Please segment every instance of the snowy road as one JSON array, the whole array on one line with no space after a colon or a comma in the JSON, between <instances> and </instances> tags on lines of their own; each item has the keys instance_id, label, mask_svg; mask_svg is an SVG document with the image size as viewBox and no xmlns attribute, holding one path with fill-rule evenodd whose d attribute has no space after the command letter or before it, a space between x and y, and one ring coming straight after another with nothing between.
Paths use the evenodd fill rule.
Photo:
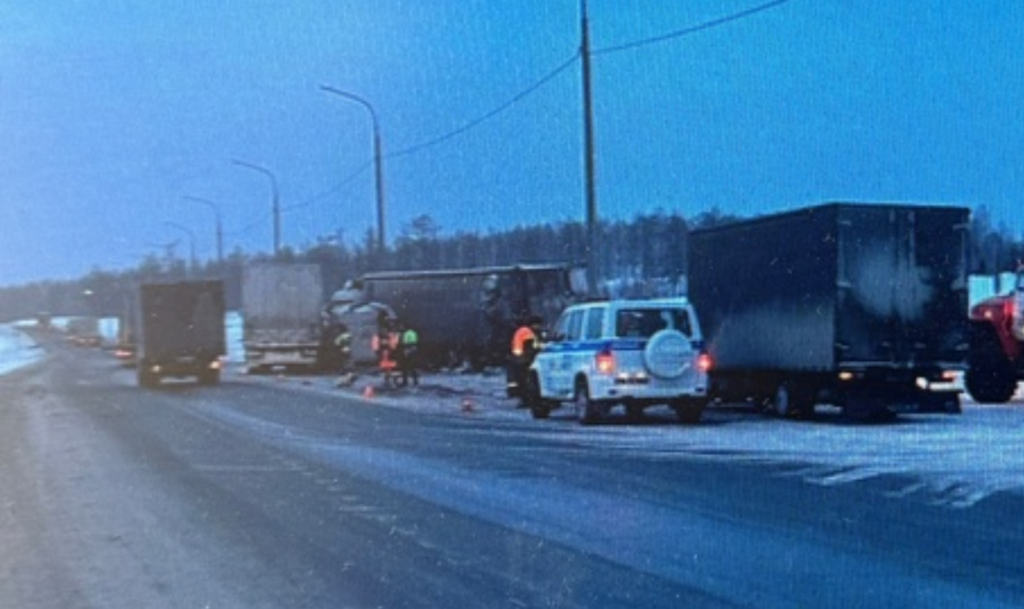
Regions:
<instances>
[{"instance_id":1,"label":"snowy road","mask_svg":"<svg viewBox=\"0 0 1024 609\"><path fill-rule=\"evenodd\" d=\"M907 484L895 493L924 495L929 501L954 507L968 507L996 493L1007 491L1024 496L1024 393L1019 392L1011 403L1003 405L978 405L965 396L963 415L906 415L888 424L851 424L843 422L837 411L821 406L816 422L787 421L756 415L740 405L708 408L701 426L681 426L673 423L674 414L668 410L651 412L647 424L629 425L613 418L607 425L586 429L577 428L566 409L554 413L551 421L536 423L553 433L607 451L640 452L653 458L680 455L711 460L798 466L792 474L824 487L884 476L905 476ZM423 389L376 392L375 403L425 414L463 416L461 405L468 399L473 408L471 416L500 420L522 420L529 416L504 397L504 375L494 371L484 376L445 373L426 376ZM331 395L348 392L359 394L366 384L380 384L368 379L347 390L336 388L331 378L272 378L261 382L290 385L299 390ZM512 428L498 433L507 437L528 435L535 432Z\"/></svg>"},{"instance_id":2,"label":"snowy road","mask_svg":"<svg viewBox=\"0 0 1024 609\"><path fill-rule=\"evenodd\" d=\"M421 607L454 606L523 607L805 607L809 606L998 607L1024 604L1024 529L1016 518L1024 504L1009 456L1004 470L974 464L1006 438L1019 410L970 408L964 416L911 418L892 426L844 426L831 421L809 424L759 418L736 410L718 409L701 426L685 427L654 416L647 424L580 427L564 418L535 422L500 396L500 377L429 377L422 388L361 399L364 383L343 391L324 378L245 377L229 371L222 386L208 389L172 383L158 391L144 391L104 353L54 344L48 359L0 381L0 483L4 500L0 523L0 606L34 607ZM977 456L935 459L956 449Z\"/></svg>"}]
</instances>

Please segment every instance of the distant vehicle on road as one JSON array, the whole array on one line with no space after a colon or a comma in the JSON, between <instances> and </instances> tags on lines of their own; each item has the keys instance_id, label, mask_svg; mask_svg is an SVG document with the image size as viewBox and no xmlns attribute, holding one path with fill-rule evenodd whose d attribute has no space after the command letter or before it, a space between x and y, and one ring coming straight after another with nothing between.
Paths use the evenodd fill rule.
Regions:
<instances>
[{"instance_id":1,"label":"distant vehicle on road","mask_svg":"<svg viewBox=\"0 0 1024 609\"><path fill-rule=\"evenodd\" d=\"M53 315L47 311L41 311L35 314L35 324L38 329L45 331L53 331Z\"/></svg>"},{"instance_id":2,"label":"distant vehicle on road","mask_svg":"<svg viewBox=\"0 0 1024 609\"><path fill-rule=\"evenodd\" d=\"M970 313L970 347L965 382L966 389L978 403L1004 403L1009 401L1016 391L1019 382L1024 379L1024 267L1018 269L1014 286L1011 292L986 299L972 307Z\"/></svg>"},{"instance_id":3,"label":"distant vehicle on road","mask_svg":"<svg viewBox=\"0 0 1024 609\"><path fill-rule=\"evenodd\" d=\"M219 280L145 284L141 285L139 291L139 332L137 338L137 378L140 386L148 387L157 386L164 377L195 377L200 384L211 385L219 383L222 358L226 353L224 286Z\"/></svg>"},{"instance_id":4,"label":"distant vehicle on road","mask_svg":"<svg viewBox=\"0 0 1024 609\"><path fill-rule=\"evenodd\" d=\"M594 422L607 415L611 407L622 404L630 418L638 418L646 407L662 404L672 407L681 421L694 422L699 420L708 399L708 373L711 363L704 349L700 325L693 307L685 298L647 300L625 300L577 304L567 308L555 324L552 338L539 352L530 368L526 390L528 407L535 418L546 418L552 410L565 403L572 403L578 420L585 424Z\"/></svg>"},{"instance_id":5,"label":"distant vehicle on road","mask_svg":"<svg viewBox=\"0 0 1024 609\"><path fill-rule=\"evenodd\" d=\"M689 296L700 305L708 349L715 365L710 374L712 396L722 401L750 400L783 416L811 416L817 403L832 403L854 417L887 416L897 412L960 412L958 391L948 389L948 379L964 368L967 348L967 277L968 209L956 207L842 203L833 203L690 232L689 241Z\"/></svg>"},{"instance_id":6,"label":"distant vehicle on road","mask_svg":"<svg viewBox=\"0 0 1024 609\"><path fill-rule=\"evenodd\" d=\"M96 317L90 316L85 316L81 317L73 317L68 320L67 327L68 338L75 346L91 348L99 347L102 343L102 339L99 328L99 321Z\"/></svg>"},{"instance_id":7,"label":"distant vehicle on road","mask_svg":"<svg viewBox=\"0 0 1024 609\"><path fill-rule=\"evenodd\" d=\"M401 321L416 329L419 334L420 362L429 367L451 366L466 363L477 369L490 365L504 365L515 328L531 315L538 315L549 322L557 317L566 306L581 299L586 293L583 269L574 266L557 264L540 264L423 271L392 271L367 274L350 283L344 293L352 295L360 302L376 302L388 306Z\"/></svg>"},{"instance_id":8,"label":"distant vehicle on road","mask_svg":"<svg viewBox=\"0 0 1024 609\"><path fill-rule=\"evenodd\" d=\"M265 372L277 367L316 369L322 367L324 354L332 338L324 335L321 313L324 304L325 292L320 265L299 263L267 263L252 263L243 270L242 288L243 338L246 366L249 372Z\"/></svg>"}]
</instances>

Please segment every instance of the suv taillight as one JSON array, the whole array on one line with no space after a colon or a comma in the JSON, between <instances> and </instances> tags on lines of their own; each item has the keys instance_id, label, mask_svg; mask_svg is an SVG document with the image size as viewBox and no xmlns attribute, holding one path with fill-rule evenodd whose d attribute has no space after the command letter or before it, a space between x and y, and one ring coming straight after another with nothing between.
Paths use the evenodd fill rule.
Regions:
<instances>
[{"instance_id":1,"label":"suv taillight","mask_svg":"<svg viewBox=\"0 0 1024 609\"><path fill-rule=\"evenodd\" d=\"M702 372L708 372L713 367L713 363L712 359L709 354L705 353L701 353L698 357L697 362L698 369Z\"/></svg>"},{"instance_id":2,"label":"suv taillight","mask_svg":"<svg viewBox=\"0 0 1024 609\"><path fill-rule=\"evenodd\" d=\"M595 357L596 370L601 373L610 374L614 372L615 368L615 359L614 354L610 351L604 350L597 353Z\"/></svg>"}]
</instances>

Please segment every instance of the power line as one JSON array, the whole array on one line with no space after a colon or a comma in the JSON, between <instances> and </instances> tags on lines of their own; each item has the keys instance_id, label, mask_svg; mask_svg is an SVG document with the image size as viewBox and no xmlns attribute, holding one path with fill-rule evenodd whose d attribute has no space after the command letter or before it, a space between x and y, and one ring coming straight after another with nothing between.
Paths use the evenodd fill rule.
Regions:
<instances>
[{"instance_id":1,"label":"power line","mask_svg":"<svg viewBox=\"0 0 1024 609\"><path fill-rule=\"evenodd\" d=\"M308 207L333 195L352 182L373 165L373 160L366 161L340 181L336 183L326 190L319 193L301 202L283 208L282 211L288 212L303 208Z\"/></svg>"},{"instance_id":2,"label":"power line","mask_svg":"<svg viewBox=\"0 0 1024 609\"><path fill-rule=\"evenodd\" d=\"M410 155L445 142L471 130L500 114L529 96L574 64L579 57L578 52L529 86L516 94L504 103L459 127L442 135L409 147L384 155L384 158L393 158ZM372 165L373 161L368 160L342 180L336 183L326 190L303 202L287 207L282 211L292 211L309 206L334 194L364 172ZM254 223L249 228L255 227Z\"/></svg>"},{"instance_id":3,"label":"power line","mask_svg":"<svg viewBox=\"0 0 1024 609\"><path fill-rule=\"evenodd\" d=\"M534 93L577 62L581 54L577 52L529 86L522 90L500 105L455 129L431 139L385 155L384 158L395 158L411 155L448 141L477 127L509 109ZM666 34L591 51L591 55L607 54L629 50L651 45L686 36L717 27L781 6L791 0L774 0L767 3ZM302 202L286 207L281 211L288 212L310 206L336 193L363 173L372 165L373 161L369 160L340 181L318 194ZM263 219L231 232L236 235L250 232L261 223Z\"/></svg>"},{"instance_id":4,"label":"power line","mask_svg":"<svg viewBox=\"0 0 1024 609\"><path fill-rule=\"evenodd\" d=\"M669 33L649 38L591 51L591 55L606 54L624 51L655 44L686 36L727 24L779 6L790 1L788 0L775 0L742 11Z\"/></svg>"},{"instance_id":5,"label":"power line","mask_svg":"<svg viewBox=\"0 0 1024 609\"><path fill-rule=\"evenodd\" d=\"M475 119L443 135L386 155L386 159L409 155L449 140L476 127L518 103L536 91L574 64L579 57L578 52L530 86L518 93L506 102Z\"/></svg>"}]
</instances>

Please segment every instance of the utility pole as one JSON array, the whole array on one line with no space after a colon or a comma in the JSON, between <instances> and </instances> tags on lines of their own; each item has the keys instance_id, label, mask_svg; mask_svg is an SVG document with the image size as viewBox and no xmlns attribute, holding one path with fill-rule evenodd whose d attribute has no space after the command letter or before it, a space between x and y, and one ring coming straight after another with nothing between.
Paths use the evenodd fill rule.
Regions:
<instances>
[{"instance_id":1,"label":"utility pole","mask_svg":"<svg viewBox=\"0 0 1024 609\"><path fill-rule=\"evenodd\" d=\"M193 231L187 227L177 223L169 221L164 221L165 225L185 233L189 239L189 250L190 254L189 259L189 263L186 269L186 279L190 279L197 265L197 262L195 250L195 235Z\"/></svg>"},{"instance_id":2,"label":"utility pole","mask_svg":"<svg viewBox=\"0 0 1024 609\"><path fill-rule=\"evenodd\" d=\"M221 272L223 272L224 253L223 252L223 228L221 215L219 207L213 201L199 197L189 195L185 195L184 199L202 204L210 208L215 213L215 232L218 267Z\"/></svg>"},{"instance_id":3,"label":"utility pole","mask_svg":"<svg viewBox=\"0 0 1024 609\"><path fill-rule=\"evenodd\" d=\"M586 205L586 268L587 288L590 296L598 295L597 284L597 212L593 113L591 83L591 59L587 0L581 0L581 55L584 123L584 158Z\"/></svg>"}]
</instances>

